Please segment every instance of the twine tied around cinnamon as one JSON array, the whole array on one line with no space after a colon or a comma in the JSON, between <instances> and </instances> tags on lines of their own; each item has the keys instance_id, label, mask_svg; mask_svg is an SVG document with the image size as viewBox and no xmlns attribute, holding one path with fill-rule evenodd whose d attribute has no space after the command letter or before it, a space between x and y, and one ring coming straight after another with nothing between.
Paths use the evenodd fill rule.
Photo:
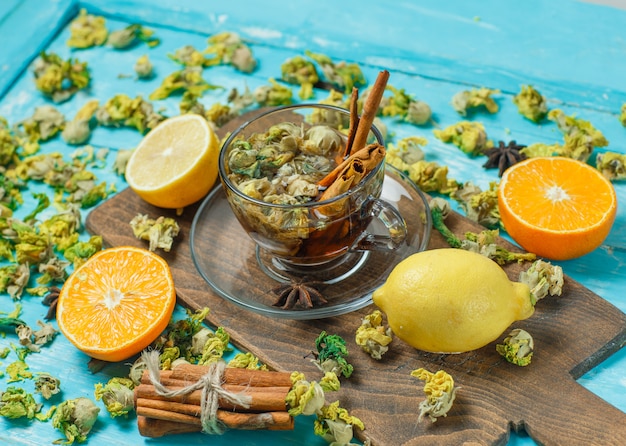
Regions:
<instances>
[{"instance_id":1,"label":"twine tied around cinnamon","mask_svg":"<svg viewBox=\"0 0 626 446\"><path fill-rule=\"evenodd\" d=\"M190 394L197 390L202 390L200 417L203 432L209 434L223 434L226 430L224 424L217 418L218 402L220 398L240 407L249 408L252 397L241 392L237 393L228 391L222 388L224 370L227 366L223 360L210 364L208 371L196 382L180 389L172 390L161 384L159 375L160 367L159 352L155 350L142 352L142 358L145 363L152 384L159 395L166 397L172 397Z\"/></svg>"}]
</instances>

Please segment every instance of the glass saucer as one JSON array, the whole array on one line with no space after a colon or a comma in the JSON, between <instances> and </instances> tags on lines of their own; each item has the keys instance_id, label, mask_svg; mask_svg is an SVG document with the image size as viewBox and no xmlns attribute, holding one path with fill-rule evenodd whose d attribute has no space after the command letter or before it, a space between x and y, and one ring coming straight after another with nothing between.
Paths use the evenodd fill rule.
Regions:
<instances>
[{"instance_id":1,"label":"glass saucer","mask_svg":"<svg viewBox=\"0 0 626 446\"><path fill-rule=\"evenodd\" d=\"M399 262L411 254L425 250L429 244L432 222L426 197L407 176L391 166L386 166L385 178L381 198L396 207L406 221L408 233L404 243L394 251L373 251L349 253L350 258L345 272L335 273L319 289L328 303L311 309L297 308L287 310L273 305L279 297L272 291L290 279L281 274L279 268L274 268L266 253L260 250L240 225L229 205L221 185L215 188L207 197L196 212L191 226L190 241L191 255L198 272L218 295L230 302L257 313L272 317L300 320L309 320L336 316L354 311L371 304L373 291L383 284L391 271ZM369 227L368 232L377 233L377 227Z\"/></svg>"}]
</instances>

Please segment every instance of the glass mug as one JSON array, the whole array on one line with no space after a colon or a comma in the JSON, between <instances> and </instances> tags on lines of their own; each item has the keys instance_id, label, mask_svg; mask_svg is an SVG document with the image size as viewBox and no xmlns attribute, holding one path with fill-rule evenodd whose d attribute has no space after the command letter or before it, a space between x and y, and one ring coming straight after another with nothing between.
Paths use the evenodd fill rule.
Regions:
<instances>
[{"instance_id":1,"label":"glass mug","mask_svg":"<svg viewBox=\"0 0 626 446\"><path fill-rule=\"evenodd\" d=\"M345 147L346 135L336 129L349 127L349 111L338 107L319 104L280 107L264 113L242 125L228 137L219 153L219 174L229 204L244 230L256 244L257 258L263 264L262 256L274 265L269 269L306 274L316 270L332 269L349 258L346 254L363 253L373 250L396 250L404 241L407 234L406 223L396 208L380 198L385 175L384 160L364 176L357 185L330 199L292 204L275 204L257 199L242 191L232 179L231 158L240 154L233 151L252 136L262 134L276 124L293 123L306 129L314 125L331 126L343 142L333 153L324 154L333 160ZM369 137L384 146L382 135L373 126Z\"/></svg>"}]
</instances>

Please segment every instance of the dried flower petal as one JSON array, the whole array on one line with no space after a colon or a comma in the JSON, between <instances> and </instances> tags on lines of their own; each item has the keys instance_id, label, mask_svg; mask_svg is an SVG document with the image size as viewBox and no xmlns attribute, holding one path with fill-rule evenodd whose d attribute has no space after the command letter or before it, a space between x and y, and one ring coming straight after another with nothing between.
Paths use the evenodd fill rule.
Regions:
<instances>
[{"instance_id":1,"label":"dried flower petal","mask_svg":"<svg viewBox=\"0 0 626 446\"><path fill-rule=\"evenodd\" d=\"M548 111L546 100L536 89L529 85L523 85L520 92L513 97L513 103L517 106L519 113L528 119L536 123L544 119Z\"/></svg>"},{"instance_id":2,"label":"dried flower petal","mask_svg":"<svg viewBox=\"0 0 626 446\"><path fill-rule=\"evenodd\" d=\"M604 152L598 154L596 157L596 167L604 176L610 180L621 180L626 179L626 154L614 152Z\"/></svg>"},{"instance_id":3,"label":"dried flower petal","mask_svg":"<svg viewBox=\"0 0 626 446\"><path fill-rule=\"evenodd\" d=\"M366 428L363 423L359 418L350 415L346 409L339 407L339 401L335 401L329 405L322 407L314 423L314 433L324 438L329 444L338 445L350 445L353 438L353 427L355 426L362 430Z\"/></svg>"},{"instance_id":4,"label":"dried flower petal","mask_svg":"<svg viewBox=\"0 0 626 446\"><path fill-rule=\"evenodd\" d=\"M378 310L375 311L365 316L357 329L355 339L356 344L362 347L363 351L369 354L372 358L380 360L382 357L389 349L388 345L392 342L392 332L390 328L383 326L383 314Z\"/></svg>"},{"instance_id":5,"label":"dried flower petal","mask_svg":"<svg viewBox=\"0 0 626 446\"><path fill-rule=\"evenodd\" d=\"M550 263L542 260L537 260L525 271L520 272L519 281L528 285L531 292L531 298L534 304L548 295L553 296L561 296L564 283L564 279L562 267Z\"/></svg>"},{"instance_id":6,"label":"dried flower petal","mask_svg":"<svg viewBox=\"0 0 626 446\"><path fill-rule=\"evenodd\" d=\"M158 247L168 252L172 249L173 240L178 234L180 229L178 224L174 219L161 216L156 219L151 219L147 215L138 214L130 222L134 234L136 238L149 241L149 251L155 251Z\"/></svg>"},{"instance_id":7,"label":"dried flower petal","mask_svg":"<svg viewBox=\"0 0 626 446\"><path fill-rule=\"evenodd\" d=\"M435 129L433 132L437 138L446 143L451 143L460 148L463 152L473 156L480 155L493 146L493 142L488 140L484 125L478 122L462 121L448 127L443 130Z\"/></svg>"},{"instance_id":8,"label":"dried flower petal","mask_svg":"<svg viewBox=\"0 0 626 446\"><path fill-rule=\"evenodd\" d=\"M91 399L80 397L78 398L64 401L58 407L52 419L53 427L60 430L66 437L64 444L71 444L75 441L80 443L86 441L88 435L96 421L100 410Z\"/></svg>"},{"instance_id":9,"label":"dried flower petal","mask_svg":"<svg viewBox=\"0 0 626 446\"><path fill-rule=\"evenodd\" d=\"M452 106L460 115L465 116L467 115L467 110L472 108L485 107L489 113L496 113L499 109L498 105L491 97L492 94L499 94L500 90L482 87L479 89L475 89L462 91L454 95L452 99Z\"/></svg>"},{"instance_id":10,"label":"dried flower petal","mask_svg":"<svg viewBox=\"0 0 626 446\"><path fill-rule=\"evenodd\" d=\"M432 373L422 368L411 371L411 375L425 382L424 391L426 399L419 404L420 413L418 419L419 422L427 415L432 422L436 422L438 417L447 416L447 414L452 407L456 394L457 388L455 387L453 378L449 374L442 370Z\"/></svg>"},{"instance_id":11,"label":"dried flower petal","mask_svg":"<svg viewBox=\"0 0 626 446\"><path fill-rule=\"evenodd\" d=\"M508 335L501 344L496 344L496 351L506 359L510 363L520 366L526 366L530 364L533 355L534 343L532 336L524 330L520 329L513 329Z\"/></svg>"}]
</instances>

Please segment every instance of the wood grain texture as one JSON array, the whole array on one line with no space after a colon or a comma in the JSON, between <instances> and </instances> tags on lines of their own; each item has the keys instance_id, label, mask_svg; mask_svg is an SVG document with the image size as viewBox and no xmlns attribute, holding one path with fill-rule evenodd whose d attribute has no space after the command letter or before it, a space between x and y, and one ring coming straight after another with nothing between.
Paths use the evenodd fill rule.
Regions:
<instances>
[{"instance_id":1,"label":"wood grain texture","mask_svg":"<svg viewBox=\"0 0 626 446\"><path fill-rule=\"evenodd\" d=\"M128 188L90 212L86 224L89 232L102 235L106 246L132 245L145 246L143 242L136 240L128 223L138 213L176 217L182 228L171 253L161 253L171 266L180 303L190 308L210 307L207 323L227 328L236 347L253 353L274 369L285 371L299 370L311 377L319 376L319 371L306 357L314 347L314 340L321 330L341 335L347 342L355 372L349 380L343 380L341 391L330 396L364 421L367 430L357 434L361 439L368 438L375 444L387 444L424 445L472 444L501 445L507 443L510 429L525 430L539 444L626 445L626 415L579 385L575 379L621 348L626 342L626 317L619 309L566 276L563 297L542 299L531 319L513 324L530 332L534 337L536 349L532 364L524 368L509 364L495 352L494 343L476 351L455 355L444 355L421 352L396 339L383 361L377 361L362 353L354 341L354 333L361 320L373 307L338 317L311 321L272 319L245 310L225 301L214 293L197 272L190 255L189 232L197 205L187 208L182 216L147 205ZM444 369L453 375L460 389L454 406L449 415L433 424L429 422L417 423L417 406L423 398L422 383L409 373L420 366L432 371ZM453 212L446 222L456 234L483 229L475 223ZM214 236L223 240L223 251L211 253L228 260L230 235L227 228ZM434 230L428 249L446 247L445 240ZM516 280L523 266L514 264L505 268L511 279ZM504 239L502 245L516 249Z\"/></svg>"}]
</instances>

